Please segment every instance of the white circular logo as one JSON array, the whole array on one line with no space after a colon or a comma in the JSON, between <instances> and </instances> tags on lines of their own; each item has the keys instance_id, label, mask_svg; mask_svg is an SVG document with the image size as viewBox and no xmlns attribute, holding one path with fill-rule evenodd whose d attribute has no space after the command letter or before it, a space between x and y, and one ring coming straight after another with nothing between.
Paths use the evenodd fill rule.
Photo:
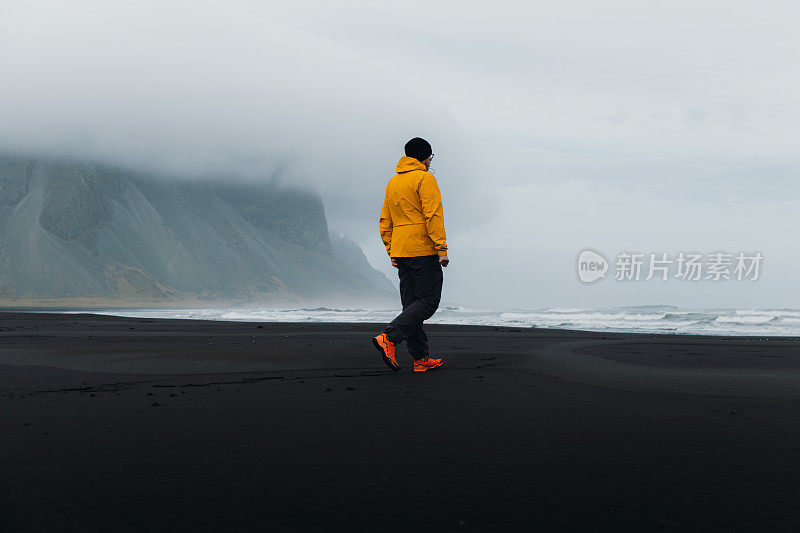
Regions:
<instances>
[{"instance_id":1,"label":"white circular logo","mask_svg":"<svg viewBox=\"0 0 800 533\"><path fill-rule=\"evenodd\" d=\"M606 273L609 265L607 260L599 253L593 250L585 249L578 256L577 264L578 276L581 282L586 283L592 283L604 279Z\"/></svg>"}]
</instances>

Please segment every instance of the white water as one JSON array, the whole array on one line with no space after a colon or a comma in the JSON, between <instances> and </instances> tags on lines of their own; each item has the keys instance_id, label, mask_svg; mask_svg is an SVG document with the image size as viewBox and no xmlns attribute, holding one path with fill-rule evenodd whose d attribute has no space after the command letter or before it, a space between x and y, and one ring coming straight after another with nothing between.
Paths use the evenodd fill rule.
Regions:
<instances>
[{"instance_id":1,"label":"white water","mask_svg":"<svg viewBox=\"0 0 800 533\"><path fill-rule=\"evenodd\" d=\"M426 323L576 329L577 330L694 334L777 336L800 336L800 309L681 309L670 306L647 306L598 309L567 308L519 309L490 309L444 306ZM279 309L273 308L231 309L108 309L94 312L111 315L131 317L199 319L233 321L296 322L389 322L400 309L346 309L312 308Z\"/></svg>"}]
</instances>

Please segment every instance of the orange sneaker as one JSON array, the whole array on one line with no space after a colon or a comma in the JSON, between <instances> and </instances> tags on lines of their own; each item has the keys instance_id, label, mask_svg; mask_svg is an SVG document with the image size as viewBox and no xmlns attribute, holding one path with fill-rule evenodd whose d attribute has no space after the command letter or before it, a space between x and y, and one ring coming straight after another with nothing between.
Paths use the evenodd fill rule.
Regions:
<instances>
[{"instance_id":1,"label":"orange sneaker","mask_svg":"<svg viewBox=\"0 0 800 533\"><path fill-rule=\"evenodd\" d=\"M442 359L436 359L428 357L424 358L419 360L414 360L414 372L423 372L434 369L443 365Z\"/></svg>"},{"instance_id":2,"label":"orange sneaker","mask_svg":"<svg viewBox=\"0 0 800 533\"><path fill-rule=\"evenodd\" d=\"M385 363L396 373L400 368L396 359L396 345L389 340L385 333L382 333L372 339L373 344L380 353Z\"/></svg>"}]
</instances>

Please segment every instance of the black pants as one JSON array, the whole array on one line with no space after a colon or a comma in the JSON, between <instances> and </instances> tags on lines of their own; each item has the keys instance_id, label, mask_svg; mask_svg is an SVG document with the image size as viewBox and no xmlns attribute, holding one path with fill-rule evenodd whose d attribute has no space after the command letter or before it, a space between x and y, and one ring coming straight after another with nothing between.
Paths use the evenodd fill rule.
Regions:
<instances>
[{"instance_id":1,"label":"black pants","mask_svg":"<svg viewBox=\"0 0 800 533\"><path fill-rule=\"evenodd\" d=\"M443 280L442 268L437 255L415 257L402 257L394 258L398 265L398 274L400 282L400 293L403 310L384 330L389 340L396 344L406 340L409 352L413 359L420 359L429 355L429 349L427 336L423 329L423 321L431 317L439 306Z\"/></svg>"}]
</instances>

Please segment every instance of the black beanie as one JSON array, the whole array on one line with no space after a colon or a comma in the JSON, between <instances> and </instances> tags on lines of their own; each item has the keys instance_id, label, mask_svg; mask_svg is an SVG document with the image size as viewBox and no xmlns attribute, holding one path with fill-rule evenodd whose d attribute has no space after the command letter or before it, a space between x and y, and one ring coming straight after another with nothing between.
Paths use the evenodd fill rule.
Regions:
<instances>
[{"instance_id":1,"label":"black beanie","mask_svg":"<svg viewBox=\"0 0 800 533\"><path fill-rule=\"evenodd\" d=\"M405 144L405 155L417 159L418 161L422 161L428 158L432 153L432 147L426 140L418 137L412 139Z\"/></svg>"}]
</instances>

